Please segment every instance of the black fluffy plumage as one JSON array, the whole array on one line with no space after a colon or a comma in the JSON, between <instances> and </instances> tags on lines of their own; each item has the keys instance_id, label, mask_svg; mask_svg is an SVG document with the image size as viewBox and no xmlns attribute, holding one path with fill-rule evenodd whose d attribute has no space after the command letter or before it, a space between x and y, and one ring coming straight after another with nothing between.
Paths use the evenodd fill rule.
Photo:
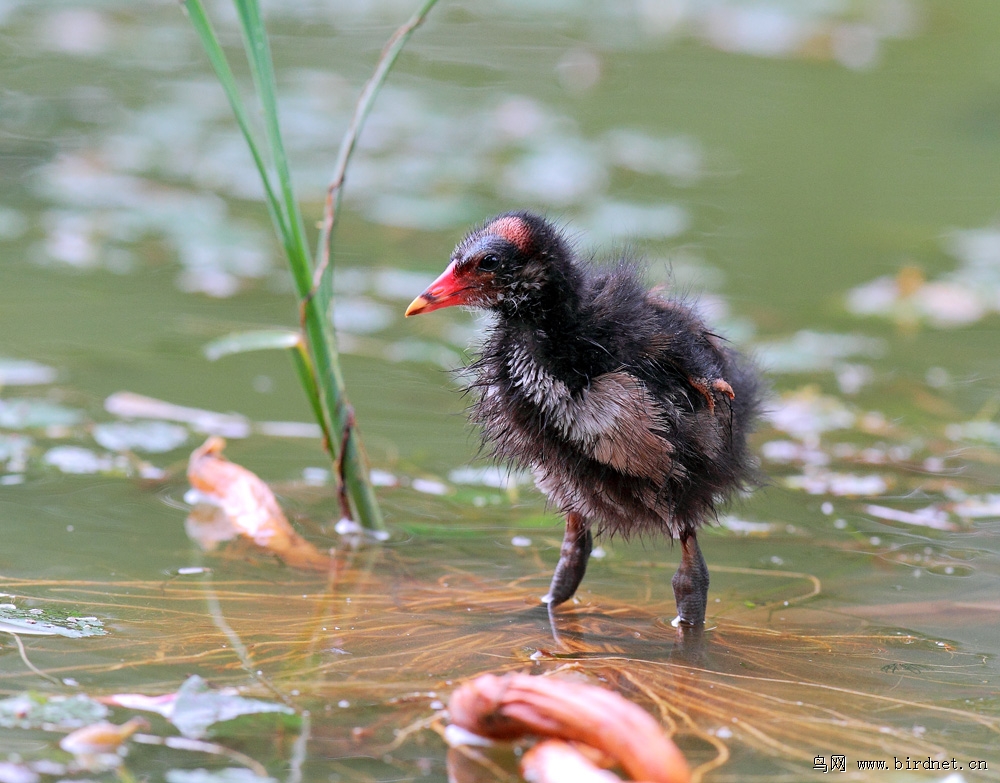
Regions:
<instances>
[{"instance_id":1,"label":"black fluffy plumage","mask_svg":"<svg viewBox=\"0 0 1000 783\"><path fill-rule=\"evenodd\" d=\"M487 308L497 315L478 358L472 363L473 419L480 427L485 444L498 459L532 470L538 486L567 516L568 526L563 556L577 557L560 580L561 562L549 596L553 605L571 596L582 577L590 547L590 528L622 536L659 532L682 541L697 591L707 594L707 574L694 535L700 525L714 517L719 503L756 482L756 464L745 442L761 407L762 386L756 368L704 324L687 302L649 291L636 265L623 261L612 267L593 266L578 259L558 230L545 220L525 211L497 216L468 235L458 246L444 275L410 306L409 314L455 303ZM702 610L681 611L682 621L698 624L704 617L704 595L696 596Z\"/></svg>"}]
</instances>

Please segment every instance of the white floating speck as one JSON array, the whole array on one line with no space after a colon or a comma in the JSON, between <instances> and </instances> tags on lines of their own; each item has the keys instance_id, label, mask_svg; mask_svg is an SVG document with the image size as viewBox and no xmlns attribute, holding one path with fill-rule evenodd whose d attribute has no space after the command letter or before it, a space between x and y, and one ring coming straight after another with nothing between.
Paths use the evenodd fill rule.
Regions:
<instances>
[{"instance_id":1,"label":"white floating speck","mask_svg":"<svg viewBox=\"0 0 1000 783\"><path fill-rule=\"evenodd\" d=\"M867 505L864 509L866 513L881 519L940 530L956 530L956 525L950 521L950 517L947 512L934 506L930 506L910 512L878 505Z\"/></svg>"},{"instance_id":2,"label":"white floating speck","mask_svg":"<svg viewBox=\"0 0 1000 783\"><path fill-rule=\"evenodd\" d=\"M370 472L370 480L373 486L380 487L391 487L398 486L399 482L398 478L393 474L387 471L373 468Z\"/></svg>"},{"instance_id":3,"label":"white floating speck","mask_svg":"<svg viewBox=\"0 0 1000 783\"><path fill-rule=\"evenodd\" d=\"M741 519L731 515L725 515L718 520L722 526L729 530L746 534L765 534L773 531L775 527L772 523L760 522L755 522Z\"/></svg>"},{"instance_id":4,"label":"white floating speck","mask_svg":"<svg viewBox=\"0 0 1000 783\"><path fill-rule=\"evenodd\" d=\"M431 479L417 478L412 481L411 485L413 489L424 494L439 495L445 495L450 491L448 486L441 482Z\"/></svg>"},{"instance_id":5,"label":"white floating speck","mask_svg":"<svg viewBox=\"0 0 1000 783\"><path fill-rule=\"evenodd\" d=\"M444 730L444 738L449 747L471 746L484 747L488 747L494 744L492 740L473 733L459 726L450 723Z\"/></svg>"}]
</instances>

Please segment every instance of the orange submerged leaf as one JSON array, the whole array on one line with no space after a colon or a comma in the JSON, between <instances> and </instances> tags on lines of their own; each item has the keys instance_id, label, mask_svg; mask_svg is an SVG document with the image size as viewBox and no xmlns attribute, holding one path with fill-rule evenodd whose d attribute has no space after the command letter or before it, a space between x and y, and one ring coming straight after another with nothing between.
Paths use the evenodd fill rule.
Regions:
<instances>
[{"instance_id":1,"label":"orange submerged leaf","mask_svg":"<svg viewBox=\"0 0 1000 783\"><path fill-rule=\"evenodd\" d=\"M521 764L521 769L525 779L531 783L621 783L620 779L613 774L596 766L577 749L562 740L551 739L540 742L524 754Z\"/></svg>"},{"instance_id":2,"label":"orange submerged leaf","mask_svg":"<svg viewBox=\"0 0 1000 783\"><path fill-rule=\"evenodd\" d=\"M503 676L484 675L464 685L453 693L449 703L449 712L454 723L471 732L496 739L512 739L526 735L550 737L583 743L608 755L634 779L656 783L687 783L690 779L690 771L685 758L652 716L617 693L599 687L552 677L542 677L514 673Z\"/></svg>"},{"instance_id":3,"label":"orange submerged leaf","mask_svg":"<svg viewBox=\"0 0 1000 783\"><path fill-rule=\"evenodd\" d=\"M149 723L143 717L133 717L124 724L116 725L106 721L102 721L77 729L62 739L59 746L64 750L77 755L94 755L104 753L114 753L133 734L140 729L149 729Z\"/></svg>"},{"instance_id":4,"label":"orange submerged leaf","mask_svg":"<svg viewBox=\"0 0 1000 783\"><path fill-rule=\"evenodd\" d=\"M226 459L222 454L226 442L221 437L213 436L191 454L188 467L188 478L192 486L205 497L206 505L213 507L207 514L205 508L195 508L188 519L188 525L198 540L215 540L219 537L213 531L202 537L198 532L198 527L219 526L219 515L238 533L250 539L257 545L275 554L292 567L314 570L325 570L331 567L331 558L302 537L292 528L267 484L249 470Z\"/></svg>"}]
</instances>

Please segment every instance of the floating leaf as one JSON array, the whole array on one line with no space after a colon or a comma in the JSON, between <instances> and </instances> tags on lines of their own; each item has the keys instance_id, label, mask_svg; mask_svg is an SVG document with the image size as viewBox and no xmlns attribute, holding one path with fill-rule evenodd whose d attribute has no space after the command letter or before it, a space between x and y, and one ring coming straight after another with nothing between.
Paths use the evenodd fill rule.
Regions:
<instances>
[{"instance_id":1,"label":"floating leaf","mask_svg":"<svg viewBox=\"0 0 1000 783\"><path fill-rule=\"evenodd\" d=\"M771 409L766 414L772 426L796 438L802 439L813 438L828 430L852 428L856 420L856 415L837 398L819 393L815 388L808 387L800 390L782 395L780 399L773 402Z\"/></svg>"},{"instance_id":2,"label":"floating leaf","mask_svg":"<svg viewBox=\"0 0 1000 783\"><path fill-rule=\"evenodd\" d=\"M762 443L760 451L764 458L771 462L782 464L793 463L800 463L812 466L820 466L828 464L832 460L829 454L814 446L796 441L784 440L773 440Z\"/></svg>"},{"instance_id":3,"label":"floating leaf","mask_svg":"<svg viewBox=\"0 0 1000 783\"><path fill-rule=\"evenodd\" d=\"M10 434L0 434L0 462L6 462L7 471L18 472L25 470L28 452L33 444L32 439L24 435Z\"/></svg>"},{"instance_id":4,"label":"floating leaf","mask_svg":"<svg viewBox=\"0 0 1000 783\"><path fill-rule=\"evenodd\" d=\"M262 330L234 333L222 338L213 341L206 345L203 350L207 359L214 361L228 355L253 351L277 349L290 349L298 347L303 343L300 333L295 331L282 329L274 330Z\"/></svg>"},{"instance_id":5,"label":"floating leaf","mask_svg":"<svg viewBox=\"0 0 1000 783\"><path fill-rule=\"evenodd\" d=\"M53 383L57 376L57 372L54 368L33 361L4 358L0 357L0 386L29 385L39 385Z\"/></svg>"},{"instance_id":6,"label":"floating leaf","mask_svg":"<svg viewBox=\"0 0 1000 783\"><path fill-rule=\"evenodd\" d=\"M73 426L80 423L84 418L80 411L43 400L23 398L17 399L0 400L0 426L15 429L21 429L56 426Z\"/></svg>"},{"instance_id":7,"label":"floating leaf","mask_svg":"<svg viewBox=\"0 0 1000 783\"><path fill-rule=\"evenodd\" d=\"M203 738L209 734L209 728L217 724L250 715L273 713L284 715L295 715L295 710L283 704L246 698L239 695L237 690L231 688L212 690L202 677L194 675L187 679L176 693L153 697L136 694L118 694L101 700L105 703L129 708L154 712L163 716L173 724L183 736L194 739Z\"/></svg>"},{"instance_id":8,"label":"floating leaf","mask_svg":"<svg viewBox=\"0 0 1000 783\"><path fill-rule=\"evenodd\" d=\"M338 332L347 332L353 334L370 334L382 331L392 323L394 314L394 309L366 297L341 297L336 302L333 314L335 326Z\"/></svg>"},{"instance_id":9,"label":"floating leaf","mask_svg":"<svg viewBox=\"0 0 1000 783\"><path fill-rule=\"evenodd\" d=\"M157 419L189 424L193 429L200 432L234 438L244 438L250 434L250 422L241 416L182 406L131 392L118 392L105 399L105 410L114 415L126 418Z\"/></svg>"},{"instance_id":10,"label":"floating leaf","mask_svg":"<svg viewBox=\"0 0 1000 783\"><path fill-rule=\"evenodd\" d=\"M811 495L829 494L837 496L868 496L881 495L888 491L890 485L885 478L876 474L859 475L851 473L843 473L821 469L814 469L804 474L789 476L784 479L785 485L793 489L803 490Z\"/></svg>"},{"instance_id":11,"label":"floating leaf","mask_svg":"<svg viewBox=\"0 0 1000 783\"><path fill-rule=\"evenodd\" d=\"M147 696L143 694L129 693L124 693L101 698L100 702L129 709L156 713L168 719L172 716L178 693L163 694L158 696Z\"/></svg>"},{"instance_id":12,"label":"floating leaf","mask_svg":"<svg viewBox=\"0 0 1000 783\"><path fill-rule=\"evenodd\" d=\"M691 221L690 213L683 207L673 203L647 205L606 200L594 208L589 219L592 233L598 241L605 241L627 237L631 239L637 238L662 239L676 236L683 233L689 228Z\"/></svg>"},{"instance_id":13,"label":"floating leaf","mask_svg":"<svg viewBox=\"0 0 1000 783\"><path fill-rule=\"evenodd\" d=\"M155 420L142 422L109 422L95 425L92 433L96 442L105 448L115 452L130 451L141 451L151 453L165 453L182 446L189 436L189 431L180 425Z\"/></svg>"},{"instance_id":14,"label":"floating leaf","mask_svg":"<svg viewBox=\"0 0 1000 783\"><path fill-rule=\"evenodd\" d=\"M308 422L286 421L264 421L256 424L255 431L263 435L278 438L294 438L317 439L323 437L323 429L317 424Z\"/></svg>"},{"instance_id":15,"label":"floating leaf","mask_svg":"<svg viewBox=\"0 0 1000 783\"><path fill-rule=\"evenodd\" d=\"M55 695L47 696L36 693L25 693L0 701L0 727L8 728L33 729L52 726L64 729L73 729L100 721L109 713L107 707L83 694L68 696Z\"/></svg>"},{"instance_id":16,"label":"floating leaf","mask_svg":"<svg viewBox=\"0 0 1000 783\"><path fill-rule=\"evenodd\" d=\"M127 466L123 464L117 464L115 459L110 455L102 455L84 447L68 445L62 445L53 448L46 452L42 459L42 463L56 468L64 474L87 474L108 473L127 470Z\"/></svg>"},{"instance_id":17,"label":"floating leaf","mask_svg":"<svg viewBox=\"0 0 1000 783\"><path fill-rule=\"evenodd\" d=\"M12 604L1 604L0 609L0 631L23 635L46 636L62 636L72 638L78 638L107 635L102 622L95 617L66 616L50 609L21 609Z\"/></svg>"},{"instance_id":18,"label":"floating leaf","mask_svg":"<svg viewBox=\"0 0 1000 783\"><path fill-rule=\"evenodd\" d=\"M884 355L886 348L883 340L856 334L845 334L823 333L810 330L801 330L791 337L781 340L755 344L755 352L764 367L771 373L800 373L834 369L840 361L850 358L878 358Z\"/></svg>"},{"instance_id":19,"label":"floating leaf","mask_svg":"<svg viewBox=\"0 0 1000 783\"><path fill-rule=\"evenodd\" d=\"M218 770L207 770L203 768L190 770L184 769L174 769L166 772L165 777L167 783L271 783L276 779L268 777L261 777L251 770L243 767L231 767Z\"/></svg>"},{"instance_id":20,"label":"floating leaf","mask_svg":"<svg viewBox=\"0 0 1000 783\"><path fill-rule=\"evenodd\" d=\"M1000 447L1000 425L992 421L974 420L963 423L949 424L945 429L946 436L953 441L968 440L978 441Z\"/></svg>"},{"instance_id":21,"label":"floating leaf","mask_svg":"<svg viewBox=\"0 0 1000 783\"><path fill-rule=\"evenodd\" d=\"M720 525L730 531L747 535L759 535L768 534L777 531L779 526L774 523L750 521L742 519L733 515L724 515L719 518Z\"/></svg>"},{"instance_id":22,"label":"floating leaf","mask_svg":"<svg viewBox=\"0 0 1000 783\"><path fill-rule=\"evenodd\" d=\"M984 317L991 309L990 292L972 281L959 279L926 281L918 270L903 268L895 278L884 276L851 290L847 298L847 308L856 315L888 317L903 325L924 322L939 328L955 328L973 323Z\"/></svg>"},{"instance_id":23,"label":"floating leaf","mask_svg":"<svg viewBox=\"0 0 1000 783\"><path fill-rule=\"evenodd\" d=\"M475 467L467 466L450 471L448 478L454 484L475 485L503 489L513 486L531 483L531 475L524 471L518 471L508 468L496 466Z\"/></svg>"},{"instance_id":24,"label":"floating leaf","mask_svg":"<svg viewBox=\"0 0 1000 783\"><path fill-rule=\"evenodd\" d=\"M0 762L0 783L37 783L40 778L38 773L22 764L17 764L10 762Z\"/></svg>"},{"instance_id":25,"label":"floating leaf","mask_svg":"<svg viewBox=\"0 0 1000 783\"><path fill-rule=\"evenodd\" d=\"M848 293L846 304L848 309L856 315L889 317L905 327L923 323L939 328L953 328L968 325L1000 310L1000 274L997 262L1000 232L995 225L980 229L951 231L943 240L943 249L960 262L957 268L929 281L918 267L908 266L901 268L895 277L883 276L855 288Z\"/></svg>"},{"instance_id":26,"label":"floating leaf","mask_svg":"<svg viewBox=\"0 0 1000 783\"><path fill-rule=\"evenodd\" d=\"M433 479L421 478L414 478L411 483L412 488L417 491L425 494L436 495L448 495L452 488L442 482Z\"/></svg>"},{"instance_id":27,"label":"floating leaf","mask_svg":"<svg viewBox=\"0 0 1000 783\"><path fill-rule=\"evenodd\" d=\"M930 506L912 511L906 511L878 505L866 505L864 510L871 515L884 520L897 522L940 530L957 530L958 526L952 522L947 512L934 506Z\"/></svg>"},{"instance_id":28,"label":"floating leaf","mask_svg":"<svg viewBox=\"0 0 1000 783\"><path fill-rule=\"evenodd\" d=\"M968 497L956 503L952 509L955 514L964 519L996 518L1000 516L1000 494L987 494L983 495Z\"/></svg>"}]
</instances>

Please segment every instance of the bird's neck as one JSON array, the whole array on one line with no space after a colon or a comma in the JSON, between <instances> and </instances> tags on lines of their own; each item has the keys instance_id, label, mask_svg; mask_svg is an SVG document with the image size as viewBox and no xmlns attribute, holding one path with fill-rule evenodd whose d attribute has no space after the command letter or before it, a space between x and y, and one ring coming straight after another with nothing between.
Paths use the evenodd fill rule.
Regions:
<instances>
[{"instance_id":1,"label":"bird's neck","mask_svg":"<svg viewBox=\"0 0 1000 783\"><path fill-rule=\"evenodd\" d=\"M580 320L585 296L586 278L573 263L568 261L561 264L552 264L543 282L534 284L526 290L519 292L499 303L498 314L501 321L508 324L514 329L544 333L556 339L573 330Z\"/></svg>"},{"instance_id":2,"label":"bird's neck","mask_svg":"<svg viewBox=\"0 0 1000 783\"><path fill-rule=\"evenodd\" d=\"M558 282L537 292L531 301L509 314L501 314L497 324L499 342L510 350L528 356L543 371L563 382L571 390L586 387L597 359L604 358L593 355L601 348L588 336L592 330L585 305L585 280L578 274L563 276Z\"/></svg>"}]
</instances>

